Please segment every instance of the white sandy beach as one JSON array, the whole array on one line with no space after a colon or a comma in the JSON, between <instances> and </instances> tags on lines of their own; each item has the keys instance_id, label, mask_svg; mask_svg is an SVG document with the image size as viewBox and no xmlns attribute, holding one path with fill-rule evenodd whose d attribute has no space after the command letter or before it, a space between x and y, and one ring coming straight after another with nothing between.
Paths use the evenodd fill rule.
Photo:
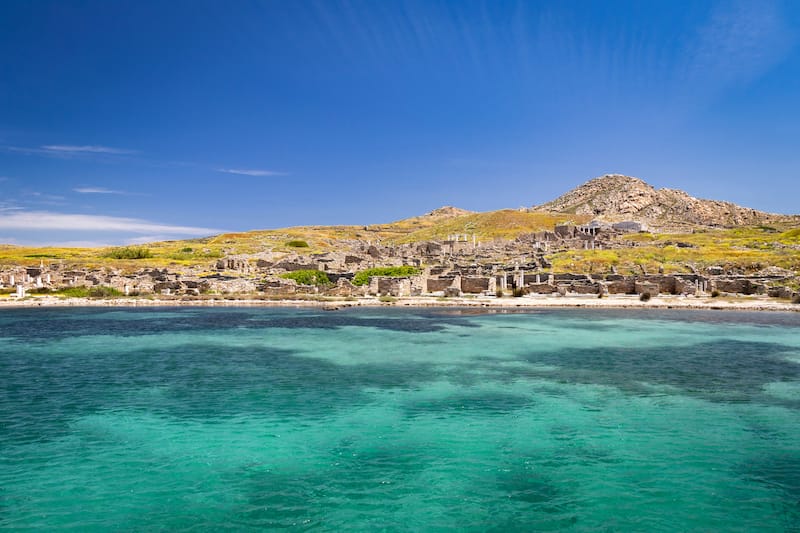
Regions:
<instances>
[{"instance_id":1,"label":"white sandy beach","mask_svg":"<svg viewBox=\"0 0 800 533\"><path fill-rule=\"evenodd\" d=\"M702 297L661 295L643 303L637 296L615 295L602 298L581 295L553 296L534 295L515 298L475 297L444 298L438 297L401 297L388 301L373 297L364 297L353 299L337 298L315 299L282 299L278 300L235 298L231 297L205 298L156 297L152 298L133 297L121 298L67 298L51 296L32 296L19 300L12 298L0 298L0 308L71 307L168 307L172 306L207 307L318 307L330 310L352 307L460 307L502 309L549 308L582 308L605 309L623 308L652 309L683 309L800 312L800 304L793 304L785 300L754 296L730 297Z\"/></svg>"}]
</instances>

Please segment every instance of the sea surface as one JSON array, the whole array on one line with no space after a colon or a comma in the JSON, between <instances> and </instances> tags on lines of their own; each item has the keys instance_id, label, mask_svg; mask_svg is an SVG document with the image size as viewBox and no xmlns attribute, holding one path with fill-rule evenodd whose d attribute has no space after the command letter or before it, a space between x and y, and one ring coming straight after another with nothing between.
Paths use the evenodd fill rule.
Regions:
<instances>
[{"instance_id":1,"label":"sea surface","mask_svg":"<svg viewBox=\"0 0 800 533\"><path fill-rule=\"evenodd\" d=\"M417 531L800 531L800 314L684 311L559 310L482 314L467 310L358 309L341 311L225 308L95 309L0 310L0 529L103 531L203 531L271 529L330 531L412 530Z\"/></svg>"}]
</instances>

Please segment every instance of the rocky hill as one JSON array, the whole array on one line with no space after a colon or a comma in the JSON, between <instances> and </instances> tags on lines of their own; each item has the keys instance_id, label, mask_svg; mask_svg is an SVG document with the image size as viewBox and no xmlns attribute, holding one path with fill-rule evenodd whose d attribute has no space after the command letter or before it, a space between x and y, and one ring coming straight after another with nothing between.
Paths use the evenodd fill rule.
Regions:
<instances>
[{"instance_id":1,"label":"rocky hill","mask_svg":"<svg viewBox=\"0 0 800 533\"><path fill-rule=\"evenodd\" d=\"M444 206L422 215L426 217L441 218L446 218L465 215L472 214L475 212L451 206Z\"/></svg>"},{"instance_id":2,"label":"rocky hill","mask_svg":"<svg viewBox=\"0 0 800 533\"><path fill-rule=\"evenodd\" d=\"M585 215L608 221L631 220L641 221L656 229L680 229L694 226L715 227L726 227L768 224L784 221L792 217L767 213L739 206L729 202L700 199L691 196L684 191L672 189L656 189L640 179L617 174L611 174L593 179L552 201L532 208L536 211Z\"/></svg>"}]
</instances>

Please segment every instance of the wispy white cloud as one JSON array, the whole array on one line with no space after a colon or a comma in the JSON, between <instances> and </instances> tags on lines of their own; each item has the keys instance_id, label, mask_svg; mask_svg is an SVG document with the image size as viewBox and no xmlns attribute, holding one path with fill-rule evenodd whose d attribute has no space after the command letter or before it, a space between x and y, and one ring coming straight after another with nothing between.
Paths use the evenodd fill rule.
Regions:
<instances>
[{"instance_id":1,"label":"wispy white cloud","mask_svg":"<svg viewBox=\"0 0 800 533\"><path fill-rule=\"evenodd\" d=\"M140 153L136 150L117 148L98 145L44 145L37 147L31 147L9 146L7 145L0 148L6 151L28 155L38 155L42 156L63 158L82 157L110 157L132 155Z\"/></svg>"},{"instance_id":2,"label":"wispy white cloud","mask_svg":"<svg viewBox=\"0 0 800 533\"><path fill-rule=\"evenodd\" d=\"M44 151L63 153L67 153L84 154L88 153L93 154L118 154L116 155L132 154L137 152L136 150L124 149L110 147L98 145L45 145L40 147Z\"/></svg>"},{"instance_id":3,"label":"wispy white cloud","mask_svg":"<svg viewBox=\"0 0 800 533\"><path fill-rule=\"evenodd\" d=\"M0 243L8 245L32 247L48 247L71 248L102 248L109 247L121 244L121 242L111 242L92 240L42 240L20 240L14 237L0 235Z\"/></svg>"},{"instance_id":4,"label":"wispy white cloud","mask_svg":"<svg viewBox=\"0 0 800 533\"><path fill-rule=\"evenodd\" d=\"M116 232L124 232L138 234L157 234L203 236L221 233L221 230L210 228L170 225L139 219L109 216L57 213L45 211L26 211L24 212L10 212L0 213L0 229L13 230L30 230Z\"/></svg>"},{"instance_id":5,"label":"wispy white cloud","mask_svg":"<svg viewBox=\"0 0 800 533\"><path fill-rule=\"evenodd\" d=\"M125 195L129 195L136 194L125 191L108 189L103 187L77 187L72 190L82 194L106 194Z\"/></svg>"},{"instance_id":6,"label":"wispy white cloud","mask_svg":"<svg viewBox=\"0 0 800 533\"><path fill-rule=\"evenodd\" d=\"M250 176L260 177L273 176L284 176L288 174L281 172L268 170L252 169L236 169L218 168L217 171L220 172L231 174Z\"/></svg>"}]
</instances>

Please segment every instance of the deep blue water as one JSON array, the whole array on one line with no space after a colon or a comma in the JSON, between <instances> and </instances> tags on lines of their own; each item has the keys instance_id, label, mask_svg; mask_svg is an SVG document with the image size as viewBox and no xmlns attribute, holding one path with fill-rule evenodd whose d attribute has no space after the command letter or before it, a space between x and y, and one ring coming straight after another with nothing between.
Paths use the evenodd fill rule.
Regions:
<instances>
[{"instance_id":1,"label":"deep blue water","mask_svg":"<svg viewBox=\"0 0 800 533\"><path fill-rule=\"evenodd\" d=\"M144 530L218 531L269 528L344 530L800 531L800 314L717 312L568 310L487 314L449 310L342 310L166 308L162 309L41 309L0 311L0 527L9 529Z\"/></svg>"}]
</instances>

